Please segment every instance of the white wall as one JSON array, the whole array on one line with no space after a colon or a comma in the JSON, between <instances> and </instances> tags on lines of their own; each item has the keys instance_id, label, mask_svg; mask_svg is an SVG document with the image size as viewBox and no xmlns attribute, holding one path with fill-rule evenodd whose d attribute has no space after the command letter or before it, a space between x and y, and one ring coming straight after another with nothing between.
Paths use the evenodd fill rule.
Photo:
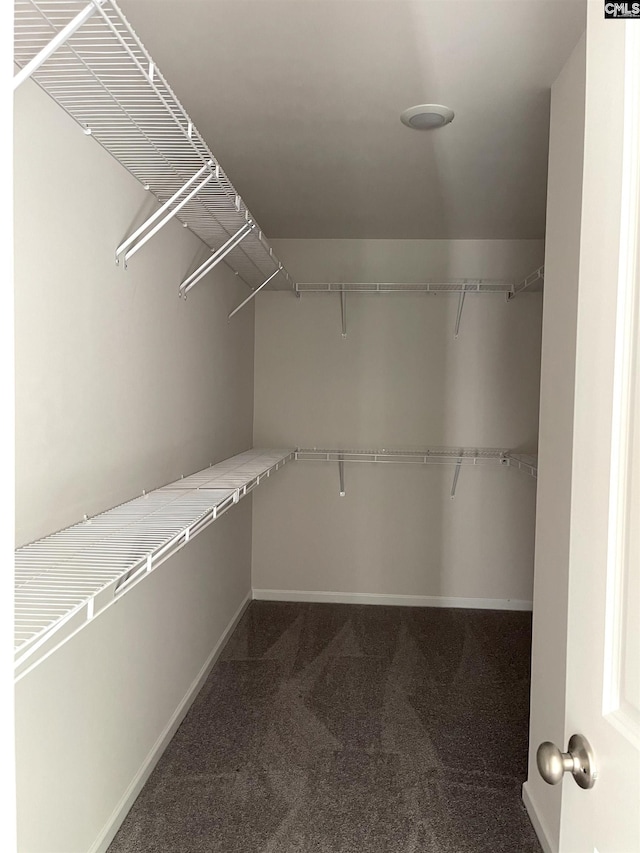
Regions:
<instances>
[{"instance_id":1,"label":"white wall","mask_svg":"<svg viewBox=\"0 0 640 853\"><path fill-rule=\"evenodd\" d=\"M568 587L576 336L582 192L585 104L585 40L583 36L552 88L548 190L540 416L539 472L536 537L529 773L525 788L525 798L552 850L557 850L560 827L560 812L563 786L549 786L540 778L535 761L536 746L547 739L559 744L564 742Z\"/></svg>"},{"instance_id":2,"label":"white wall","mask_svg":"<svg viewBox=\"0 0 640 853\"><path fill-rule=\"evenodd\" d=\"M203 281L186 303L177 298L178 283L207 249L175 221L133 258L127 272L114 265L114 248L155 203L139 184L31 82L17 92L15 123L17 538L21 544L93 514L251 446L253 391L253 312L250 308L228 324L227 312L248 292L224 266ZM31 853L85 853L106 834L131 785L163 735L250 590L251 499L247 499L123 597L16 686L19 850Z\"/></svg>"},{"instance_id":3,"label":"white wall","mask_svg":"<svg viewBox=\"0 0 640 853\"><path fill-rule=\"evenodd\" d=\"M0 314L0 394L3 416L0 422L0 452L3 475L0 487L0 564L3 568L0 574L0 709L0 849L12 853L16 850L16 825L13 672L12 646L14 622L13 588L14 580L13 551L15 502L14 495L14 399L15 393L14 370L13 285L13 173L12 167L13 95L9 80L13 71L12 50L13 9L10 4L0 4L0 108L2 112L4 133L0 145L1 160L0 181L3 189L0 201L0 250L2 255L4 276L3 310Z\"/></svg>"},{"instance_id":4,"label":"white wall","mask_svg":"<svg viewBox=\"0 0 640 853\"><path fill-rule=\"evenodd\" d=\"M186 302L177 297L179 281L207 251L199 240L174 220L130 260L127 272L114 264L114 249L155 203L132 176L77 126L56 104L30 82L17 91L15 121L16 420L17 536L20 545L154 488L251 446L253 345L253 313L250 307L228 322L227 313L249 292L224 265L200 283Z\"/></svg>"},{"instance_id":5,"label":"white wall","mask_svg":"<svg viewBox=\"0 0 640 853\"><path fill-rule=\"evenodd\" d=\"M250 535L251 503L243 501L122 597L20 681L16 688L16 729L19 850L25 853L79 853L107 847L99 842L109 840L132 803L131 788L146 777L139 777L178 725L186 708L180 708L248 593L251 555Z\"/></svg>"},{"instance_id":6,"label":"white wall","mask_svg":"<svg viewBox=\"0 0 640 853\"><path fill-rule=\"evenodd\" d=\"M458 340L454 340L457 295L347 296L348 336L341 339L340 296L268 293L258 297L256 311L254 445L407 449L435 445L489 446L535 451L537 439L541 295L523 295L507 304L503 295L467 296ZM254 496L253 583L254 589L315 591L531 601L535 482L520 472L491 467L462 470L455 502L448 499L454 468L346 465L346 497L339 498L337 465L299 463L287 467L262 495ZM274 249L299 281L406 281L466 277L520 279L542 263L543 246L540 241L369 241L279 240Z\"/></svg>"}]
</instances>

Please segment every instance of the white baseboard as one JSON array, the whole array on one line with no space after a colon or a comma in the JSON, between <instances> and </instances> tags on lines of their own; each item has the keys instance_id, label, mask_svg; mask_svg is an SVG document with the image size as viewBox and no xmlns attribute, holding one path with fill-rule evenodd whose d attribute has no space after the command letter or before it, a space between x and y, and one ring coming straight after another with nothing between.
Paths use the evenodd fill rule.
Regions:
<instances>
[{"instance_id":1,"label":"white baseboard","mask_svg":"<svg viewBox=\"0 0 640 853\"><path fill-rule=\"evenodd\" d=\"M179 727L217 660L231 634L235 628L252 598L250 591L228 624L204 665L188 689L186 694L159 737L144 760L142 765L125 792L107 822L90 848L89 853L105 853L133 804L170 741Z\"/></svg>"},{"instance_id":2,"label":"white baseboard","mask_svg":"<svg viewBox=\"0 0 640 853\"><path fill-rule=\"evenodd\" d=\"M380 594L370 593L354 593L319 591L278 590L270 589L253 589L253 600L308 602L323 602L423 607L484 609L528 611L532 610L532 601L511 599L461 598L455 597Z\"/></svg>"},{"instance_id":3,"label":"white baseboard","mask_svg":"<svg viewBox=\"0 0 640 853\"><path fill-rule=\"evenodd\" d=\"M522 798L526 809L532 824L544 853L557 853L557 848L552 846L545 828L538 811L529 791L527 783L525 781L522 791Z\"/></svg>"}]
</instances>

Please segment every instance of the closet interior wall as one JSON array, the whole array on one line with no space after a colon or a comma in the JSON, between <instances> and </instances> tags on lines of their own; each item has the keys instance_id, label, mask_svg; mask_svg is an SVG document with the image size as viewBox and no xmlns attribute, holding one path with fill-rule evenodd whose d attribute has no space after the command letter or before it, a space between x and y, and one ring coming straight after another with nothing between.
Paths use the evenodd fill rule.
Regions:
<instances>
[{"instance_id":1,"label":"closet interior wall","mask_svg":"<svg viewBox=\"0 0 640 853\"><path fill-rule=\"evenodd\" d=\"M540 470L537 505L531 704L528 778L524 788L524 798L540 836L547 839L550 849L558 849L561 829L561 804L568 791L563 785L551 786L545 783L537 770L536 749L542 741L566 742L574 730L565 730L566 660L569 602L570 563L574 411L583 175L590 166L584 151L587 42L584 35L552 87L545 268L545 292L540 425Z\"/></svg>"},{"instance_id":2,"label":"closet interior wall","mask_svg":"<svg viewBox=\"0 0 640 853\"><path fill-rule=\"evenodd\" d=\"M177 288L184 275L208 254L202 243L174 220L132 259L127 270L114 264L114 248L157 205L148 192L30 80L15 93L15 138L16 419L17 543L21 545L251 447L253 396L253 310L251 305L229 324L227 315L249 291L224 265L219 266L194 300L178 300ZM31 852L102 850L144 780L150 764L186 709L194 687L251 592L251 496L162 565L16 684L19 849Z\"/></svg>"},{"instance_id":3,"label":"closet interior wall","mask_svg":"<svg viewBox=\"0 0 640 853\"><path fill-rule=\"evenodd\" d=\"M347 295L347 338L342 338L340 295L265 293L256 299L254 445L358 449L418 449L430 446L498 447L536 453L537 443L542 293L522 294L507 302L502 294L467 295L458 338L454 339L458 294ZM345 464L346 496L339 497L338 464L298 463L287 467L262 494L254 495L253 542L253 586L256 597L291 597L468 606L530 607L532 594L536 480L518 471L496 465L462 468L454 501L450 495L455 465ZM298 282L413 282L476 277L519 281L543 263L544 241L438 240L273 240L274 249Z\"/></svg>"}]
</instances>

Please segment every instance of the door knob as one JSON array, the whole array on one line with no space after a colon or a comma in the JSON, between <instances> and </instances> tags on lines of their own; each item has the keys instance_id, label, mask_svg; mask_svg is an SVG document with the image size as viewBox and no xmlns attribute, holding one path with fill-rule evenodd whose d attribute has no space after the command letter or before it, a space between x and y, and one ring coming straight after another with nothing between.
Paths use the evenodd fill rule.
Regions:
<instances>
[{"instance_id":1,"label":"door knob","mask_svg":"<svg viewBox=\"0 0 640 853\"><path fill-rule=\"evenodd\" d=\"M597 773L593 751L587 739L577 733L570 737L568 748L568 752L564 753L554 744L548 741L541 744L538 748L536 757L538 769L543 779L549 784L554 785L560 782L565 772L570 772L579 786L585 789L592 788L597 778Z\"/></svg>"}]
</instances>

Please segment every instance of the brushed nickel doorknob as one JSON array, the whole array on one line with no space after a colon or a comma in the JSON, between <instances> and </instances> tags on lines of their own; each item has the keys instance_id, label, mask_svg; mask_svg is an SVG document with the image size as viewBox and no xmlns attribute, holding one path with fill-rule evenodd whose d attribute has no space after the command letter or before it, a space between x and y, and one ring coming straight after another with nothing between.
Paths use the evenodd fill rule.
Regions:
<instances>
[{"instance_id":1,"label":"brushed nickel doorknob","mask_svg":"<svg viewBox=\"0 0 640 853\"><path fill-rule=\"evenodd\" d=\"M579 786L585 789L592 788L597 778L596 766L593 751L587 739L576 733L569 739L568 750L565 754L553 743L546 741L538 747L536 757L538 769L543 779L549 784L554 785L560 782L565 772L570 772Z\"/></svg>"}]
</instances>

